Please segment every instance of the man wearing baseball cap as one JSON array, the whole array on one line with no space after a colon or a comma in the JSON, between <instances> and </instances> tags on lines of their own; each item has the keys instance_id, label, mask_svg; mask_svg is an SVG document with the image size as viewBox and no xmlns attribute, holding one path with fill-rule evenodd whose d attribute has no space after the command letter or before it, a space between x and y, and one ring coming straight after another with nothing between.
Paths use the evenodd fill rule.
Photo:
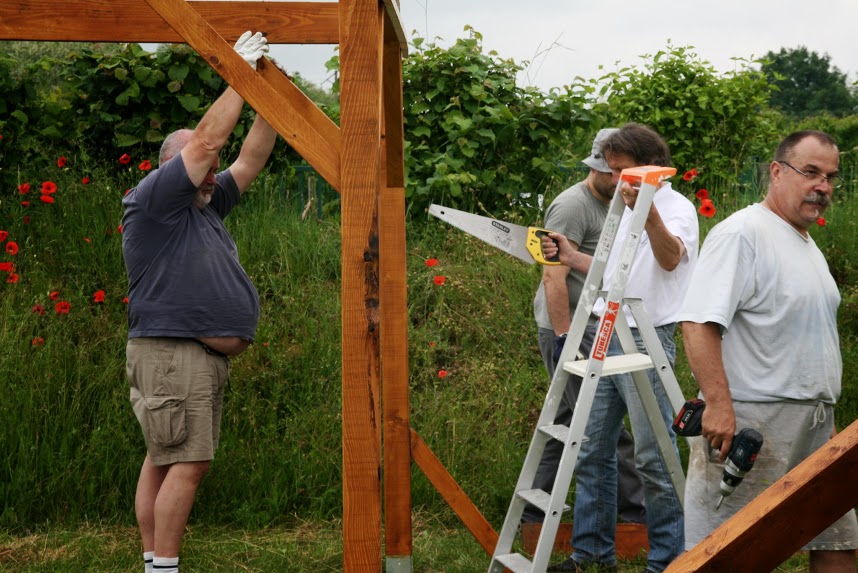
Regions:
<instances>
[{"instance_id":1,"label":"man wearing baseball cap","mask_svg":"<svg viewBox=\"0 0 858 573\"><path fill-rule=\"evenodd\" d=\"M590 265L591 258L596 248L615 188L612 182L612 172L601 151L602 143L618 128L606 128L599 131L595 137L590 155L581 162L591 169L585 179L560 193L547 209L544 227L566 236L577 255L572 268L565 265L543 266L543 278L534 299L534 313L537 326L539 347L550 379L553 375ZM631 435L625 430L620 436L617 453L619 473L617 506L619 518L630 523L646 523L643 503L643 484L634 464L634 443ZM563 443L550 439L546 446L532 487L548 492L552 489L563 450ZM573 376L567 386L555 419L556 424L570 425L574 408L582 382L581 378ZM544 514L534 506L527 506L521 520L526 523L543 521ZM581 354L588 354L593 342L588 329L582 341Z\"/></svg>"}]
</instances>

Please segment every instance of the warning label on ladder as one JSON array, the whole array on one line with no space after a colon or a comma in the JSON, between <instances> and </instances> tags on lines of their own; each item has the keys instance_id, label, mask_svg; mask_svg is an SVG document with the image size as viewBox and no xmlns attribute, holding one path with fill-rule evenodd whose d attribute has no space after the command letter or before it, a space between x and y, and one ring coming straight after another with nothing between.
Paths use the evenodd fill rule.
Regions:
<instances>
[{"instance_id":1,"label":"warning label on ladder","mask_svg":"<svg viewBox=\"0 0 858 573\"><path fill-rule=\"evenodd\" d=\"M601 328L594 346L593 358L600 361L604 361L612 334L614 329L614 325L620 306L619 302L615 301L608 301L607 306Z\"/></svg>"}]
</instances>

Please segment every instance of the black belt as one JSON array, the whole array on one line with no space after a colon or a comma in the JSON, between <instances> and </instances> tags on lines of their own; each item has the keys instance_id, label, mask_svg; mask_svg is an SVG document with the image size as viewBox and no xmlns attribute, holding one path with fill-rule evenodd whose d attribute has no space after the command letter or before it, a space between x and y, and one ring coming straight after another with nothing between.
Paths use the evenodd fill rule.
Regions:
<instances>
[{"instance_id":1,"label":"black belt","mask_svg":"<svg viewBox=\"0 0 858 573\"><path fill-rule=\"evenodd\" d=\"M230 360L230 356L211 347L197 339L191 339L202 347L208 354L222 358L228 361Z\"/></svg>"}]
</instances>

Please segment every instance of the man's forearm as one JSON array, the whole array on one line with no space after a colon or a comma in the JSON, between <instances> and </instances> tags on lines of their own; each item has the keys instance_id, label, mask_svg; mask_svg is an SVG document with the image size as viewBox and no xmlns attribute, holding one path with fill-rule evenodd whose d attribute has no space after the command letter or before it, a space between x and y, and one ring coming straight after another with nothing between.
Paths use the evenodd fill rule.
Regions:
<instances>
[{"instance_id":1,"label":"man's forearm","mask_svg":"<svg viewBox=\"0 0 858 573\"><path fill-rule=\"evenodd\" d=\"M228 87L225 91L211 106L194 130L195 137L199 139L202 148L216 155L221 150L232 133L240 116L245 101L232 87Z\"/></svg>"},{"instance_id":2,"label":"man's forearm","mask_svg":"<svg viewBox=\"0 0 858 573\"><path fill-rule=\"evenodd\" d=\"M645 229L649 238L651 248L654 256L660 267L669 272L674 270L679 264L685 252L685 247L681 240L670 232L664 223L654 205L653 205L647 218L645 225Z\"/></svg>"},{"instance_id":3,"label":"man's forearm","mask_svg":"<svg viewBox=\"0 0 858 573\"><path fill-rule=\"evenodd\" d=\"M276 141L277 133L273 128L262 116L257 114L256 118L242 146L239 156L230 169L234 179L240 191L244 192L264 167L272 151Z\"/></svg>"}]
</instances>

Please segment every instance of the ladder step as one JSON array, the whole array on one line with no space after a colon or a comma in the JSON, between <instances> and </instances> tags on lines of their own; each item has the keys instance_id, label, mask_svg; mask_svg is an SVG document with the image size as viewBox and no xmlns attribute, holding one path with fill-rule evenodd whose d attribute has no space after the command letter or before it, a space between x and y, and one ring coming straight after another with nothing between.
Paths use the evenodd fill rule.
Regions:
<instances>
[{"instance_id":1,"label":"ladder step","mask_svg":"<svg viewBox=\"0 0 858 573\"><path fill-rule=\"evenodd\" d=\"M529 490L523 490L516 492L517 496L540 509L544 513L548 515L551 498L550 494L540 489L533 489ZM564 503L562 511L568 511L572 508Z\"/></svg>"},{"instance_id":2,"label":"ladder step","mask_svg":"<svg viewBox=\"0 0 858 573\"><path fill-rule=\"evenodd\" d=\"M654 367L652 360L648 355L641 353L632 353L632 354L612 356L606 357L602 369L601 376L605 376L642 370ZM566 361L563 365L564 370L583 378L587 368L589 360Z\"/></svg>"},{"instance_id":3,"label":"ladder step","mask_svg":"<svg viewBox=\"0 0 858 573\"><path fill-rule=\"evenodd\" d=\"M555 424L538 427L538 432L539 431L558 441L565 444L569 433L569 427L561 424Z\"/></svg>"},{"instance_id":4,"label":"ladder step","mask_svg":"<svg viewBox=\"0 0 858 573\"><path fill-rule=\"evenodd\" d=\"M510 553L512 554L499 555L495 557L495 560L499 562L507 568L515 573L532 573L532 562L521 554L515 553Z\"/></svg>"}]
</instances>

